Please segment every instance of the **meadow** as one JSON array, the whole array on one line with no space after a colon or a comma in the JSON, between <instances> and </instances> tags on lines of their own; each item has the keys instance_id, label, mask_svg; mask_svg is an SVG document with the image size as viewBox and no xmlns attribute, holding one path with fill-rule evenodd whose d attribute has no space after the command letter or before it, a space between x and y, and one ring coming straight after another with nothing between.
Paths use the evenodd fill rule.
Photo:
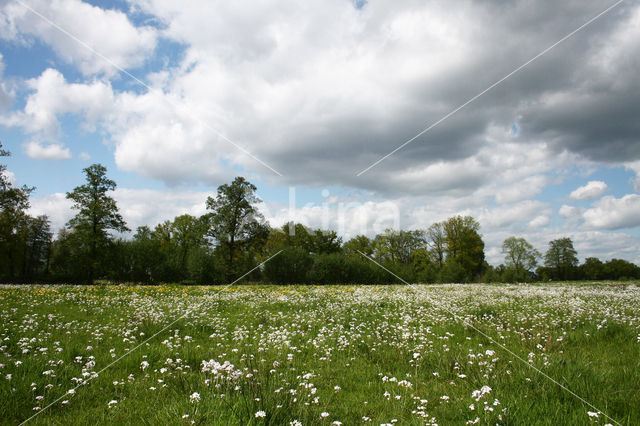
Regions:
<instances>
[{"instance_id":1,"label":"meadow","mask_svg":"<svg viewBox=\"0 0 640 426\"><path fill-rule=\"evenodd\" d=\"M2 424L122 424L317 425L386 424L524 425L547 424L640 424L640 285L601 282L588 284L500 285L465 284L405 286L255 286L209 287L187 286L0 286L0 414Z\"/></svg>"}]
</instances>

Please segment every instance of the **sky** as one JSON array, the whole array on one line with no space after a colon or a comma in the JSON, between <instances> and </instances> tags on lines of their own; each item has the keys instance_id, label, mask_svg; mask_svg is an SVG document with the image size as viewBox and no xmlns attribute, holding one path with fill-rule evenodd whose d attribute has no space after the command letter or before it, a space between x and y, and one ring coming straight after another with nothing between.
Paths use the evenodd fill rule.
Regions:
<instances>
[{"instance_id":1,"label":"sky","mask_svg":"<svg viewBox=\"0 0 640 426\"><path fill-rule=\"evenodd\" d=\"M203 215L206 197L241 174L258 187L262 211L273 227L292 219L314 228L335 229L345 240L360 233L372 236L387 229L422 229L454 215L470 215L480 222L488 262L503 263L502 241L512 235L525 238L544 254L550 240L570 236L580 257L621 258L640 263L640 53L640 3L633 1L416 1L312 0L305 1L129 0L95 1L67 0L0 0L0 141L13 155L5 161L15 184L35 186L30 213L48 215L56 231L75 214L64 194L83 183L82 168L101 162L118 185L113 195L130 228L156 224L184 213Z\"/></svg>"}]
</instances>

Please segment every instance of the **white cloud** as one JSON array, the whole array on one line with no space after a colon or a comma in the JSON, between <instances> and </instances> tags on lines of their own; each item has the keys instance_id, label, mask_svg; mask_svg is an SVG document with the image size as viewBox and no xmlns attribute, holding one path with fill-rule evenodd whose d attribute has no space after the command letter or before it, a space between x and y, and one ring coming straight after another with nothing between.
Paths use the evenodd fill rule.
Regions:
<instances>
[{"instance_id":1,"label":"white cloud","mask_svg":"<svg viewBox=\"0 0 640 426\"><path fill-rule=\"evenodd\" d=\"M157 31L149 26L137 27L132 24L124 13L116 10L106 10L78 0L35 0L28 2L29 7L53 23L53 25L29 9L19 2L7 2L0 10L0 20L3 28L0 32L0 38L18 41L25 37L36 37L42 42L50 45L59 57L66 62L74 65L87 75L101 73L112 76L118 72L112 65L91 50L91 48L124 69L142 65L147 57L154 51L157 40ZM55 24L73 36L76 40L54 27Z\"/></svg>"},{"instance_id":2,"label":"white cloud","mask_svg":"<svg viewBox=\"0 0 640 426\"><path fill-rule=\"evenodd\" d=\"M634 188L636 192L640 192L640 161L636 161L634 162L626 163L625 166L626 169L633 171L636 175L635 179L633 180Z\"/></svg>"},{"instance_id":3,"label":"white cloud","mask_svg":"<svg viewBox=\"0 0 640 426\"><path fill-rule=\"evenodd\" d=\"M606 183L602 181L589 181L587 184L574 190L569 196L570 199L578 201L579 200L589 200L597 198L601 195L606 191L608 187Z\"/></svg>"},{"instance_id":4,"label":"white cloud","mask_svg":"<svg viewBox=\"0 0 640 426\"><path fill-rule=\"evenodd\" d=\"M206 212L205 200L210 193L190 191L155 190L117 188L111 194L116 201L120 212L129 227L133 232L138 226L147 225L152 227L166 220L172 220L177 216L184 214L190 214L196 216L200 216ZM72 202L62 193L56 193L44 196L32 198L31 203L30 214L35 215L47 214L52 224L51 228L55 231L63 227L77 213L72 208Z\"/></svg>"},{"instance_id":5,"label":"white cloud","mask_svg":"<svg viewBox=\"0 0 640 426\"><path fill-rule=\"evenodd\" d=\"M562 205L559 210L558 212L560 216L567 219L571 219L575 218L580 215L580 211L577 207L566 205Z\"/></svg>"},{"instance_id":6,"label":"white cloud","mask_svg":"<svg viewBox=\"0 0 640 426\"><path fill-rule=\"evenodd\" d=\"M538 175L534 175L515 182L503 182L504 185L499 188L495 195L496 202L501 204L514 202L532 198L539 194L548 183L549 179L545 176Z\"/></svg>"},{"instance_id":7,"label":"white cloud","mask_svg":"<svg viewBox=\"0 0 640 426\"><path fill-rule=\"evenodd\" d=\"M531 228L540 228L545 227L549 225L551 221L550 217L545 215L540 215L538 216L537 216L529 222L528 226Z\"/></svg>"},{"instance_id":8,"label":"white cloud","mask_svg":"<svg viewBox=\"0 0 640 426\"><path fill-rule=\"evenodd\" d=\"M586 210L583 215L587 225L594 228L605 229L612 229L631 228L640 226L640 195L636 194L628 194L619 199L612 196L606 196L594 203L594 207Z\"/></svg>"},{"instance_id":9,"label":"white cloud","mask_svg":"<svg viewBox=\"0 0 640 426\"><path fill-rule=\"evenodd\" d=\"M16 118L26 130L33 133L41 132L52 138L59 129L58 116L68 113L85 115L87 129L91 130L91 126L99 119L104 119L116 107L112 90L108 83L97 81L87 84L75 83L71 84L67 83L63 75L55 69L47 69L37 78L32 79L27 82L28 87L35 92L28 96L23 114L19 114Z\"/></svg>"},{"instance_id":10,"label":"white cloud","mask_svg":"<svg viewBox=\"0 0 640 426\"><path fill-rule=\"evenodd\" d=\"M138 189L116 188L113 195L117 202L121 213L129 228L133 231L139 226L146 225L152 227L166 220L172 220L177 216L184 214L190 214L198 217L206 213L205 200L211 193L191 191L167 190L154 190Z\"/></svg>"},{"instance_id":11,"label":"white cloud","mask_svg":"<svg viewBox=\"0 0 640 426\"><path fill-rule=\"evenodd\" d=\"M33 216L47 215L51 223L51 228L54 233L65 227L65 224L74 216L71 209L73 202L67 199L64 193L54 193L39 197L32 197L30 201L31 205L28 213Z\"/></svg>"},{"instance_id":12,"label":"white cloud","mask_svg":"<svg viewBox=\"0 0 640 426\"><path fill-rule=\"evenodd\" d=\"M40 160L61 160L70 159L72 156L70 150L62 145L57 143L45 144L35 141L31 141L25 144L24 149L26 153L30 158Z\"/></svg>"}]
</instances>

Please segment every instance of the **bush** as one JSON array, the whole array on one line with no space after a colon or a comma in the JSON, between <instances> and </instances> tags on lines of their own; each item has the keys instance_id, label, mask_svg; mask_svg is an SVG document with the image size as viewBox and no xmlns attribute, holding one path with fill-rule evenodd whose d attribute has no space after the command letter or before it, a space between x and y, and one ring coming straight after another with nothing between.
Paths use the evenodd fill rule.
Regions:
<instances>
[{"instance_id":1,"label":"bush","mask_svg":"<svg viewBox=\"0 0 640 426\"><path fill-rule=\"evenodd\" d=\"M195 281L196 284L218 284L225 283L225 273L224 269L219 263L219 261L213 253L205 249L197 249L188 258L187 266L189 279Z\"/></svg>"},{"instance_id":2,"label":"bush","mask_svg":"<svg viewBox=\"0 0 640 426\"><path fill-rule=\"evenodd\" d=\"M303 249L296 247L287 247L278 255L265 264L264 269L264 275L268 281L279 284L284 284L305 283L307 279L307 275L313 263L311 256Z\"/></svg>"}]
</instances>

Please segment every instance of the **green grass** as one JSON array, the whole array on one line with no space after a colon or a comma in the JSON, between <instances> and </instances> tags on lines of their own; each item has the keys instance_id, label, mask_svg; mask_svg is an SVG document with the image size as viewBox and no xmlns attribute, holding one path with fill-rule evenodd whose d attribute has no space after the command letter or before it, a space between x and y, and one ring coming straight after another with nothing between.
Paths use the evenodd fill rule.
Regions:
<instances>
[{"instance_id":1,"label":"green grass","mask_svg":"<svg viewBox=\"0 0 640 426\"><path fill-rule=\"evenodd\" d=\"M0 286L0 422L15 425L28 419L31 424L152 424L287 425L295 420L305 424L385 424L462 424L477 419L483 425L640 424L640 287L635 284L594 283L533 285L328 286L152 287L118 286ZM230 362L238 376L202 372L202 361ZM491 391L476 399L471 395L487 385ZM189 396L197 392L201 400L193 402ZM602 410L596 418L587 414ZM187 317L169 325L187 312ZM266 417L255 417L262 410Z\"/></svg>"}]
</instances>

